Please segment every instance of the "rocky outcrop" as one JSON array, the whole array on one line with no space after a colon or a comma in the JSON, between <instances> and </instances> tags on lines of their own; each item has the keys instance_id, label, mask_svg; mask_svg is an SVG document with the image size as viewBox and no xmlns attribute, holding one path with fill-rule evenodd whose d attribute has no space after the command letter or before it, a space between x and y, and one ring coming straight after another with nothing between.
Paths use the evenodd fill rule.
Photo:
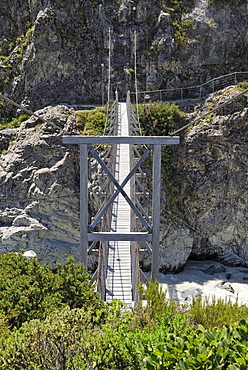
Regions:
<instances>
[{"instance_id":1,"label":"rocky outcrop","mask_svg":"<svg viewBox=\"0 0 248 370\"><path fill-rule=\"evenodd\" d=\"M11 143L1 156L0 165L0 209L0 252L17 251L21 249L33 249L41 262L63 262L67 256L73 255L78 259L79 229L79 162L77 149L65 147L62 143L61 132L45 124L41 124L37 118L32 118L22 123L20 128L11 130L1 131L2 137L8 138L11 133ZM56 119L56 123L68 129L68 125L74 113L64 105L55 107L47 107L44 111L36 112L47 119Z\"/></svg>"},{"instance_id":2,"label":"rocky outcrop","mask_svg":"<svg viewBox=\"0 0 248 370\"><path fill-rule=\"evenodd\" d=\"M137 56L137 83L139 90L167 88L195 85L233 70L238 71L246 69L247 61L247 1L228 2L201 0L184 2L174 10L166 6L166 2L143 0L123 0L115 2L111 0L98 1L88 0L81 1L17 0L12 1L2 0L0 6L0 91L9 93L13 99L27 106L33 111L55 103L95 102L107 99L107 90L109 54L109 45L111 53L111 85L110 94L113 98L116 87L121 97L125 96L127 88L134 90L134 77L127 85L125 65L133 77L134 64L135 30L137 38L136 42ZM7 105L7 113L14 115L13 107Z\"/></svg>"},{"instance_id":3,"label":"rocky outcrop","mask_svg":"<svg viewBox=\"0 0 248 370\"><path fill-rule=\"evenodd\" d=\"M248 161L247 147L248 135L248 118L247 97L242 96L235 101L206 117L186 132L179 147L178 161L175 169L180 175L180 186L181 190L180 199L182 205L184 228L177 231L178 223L174 218L174 225L168 234L166 226L162 232L165 237L161 247L161 271L174 272L180 270L188 258L201 259L214 259L231 266L239 265L248 266L248 179L247 175ZM201 115L235 95L239 92L235 86L222 91L222 95L216 94L210 96L202 107L198 107L197 114Z\"/></svg>"}]
</instances>

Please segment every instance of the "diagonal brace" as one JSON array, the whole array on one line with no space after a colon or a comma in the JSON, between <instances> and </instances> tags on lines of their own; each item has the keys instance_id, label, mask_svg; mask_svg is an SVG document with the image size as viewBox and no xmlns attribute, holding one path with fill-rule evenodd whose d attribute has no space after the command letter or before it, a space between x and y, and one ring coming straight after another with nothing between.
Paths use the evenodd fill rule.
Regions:
<instances>
[{"instance_id":1,"label":"diagonal brace","mask_svg":"<svg viewBox=\"0 0 248 370\"><path fill-rule=\"evenodd\" d=\"M124 187L136 171L149 154L152 148L148 147L146 151L124 180L121 185L120 185L104 163L91 145L88 146L88 147L93 157L97 160L104 170L116 187L117 189L116 191L103 208L98 214L94 221L93 221L89 227L90 232L95 227L109 207L113 202L120 192L135 213L142 223L145 228L151 233L151 227L146 221L123 189Z\"/></svg>"}]
</instances>

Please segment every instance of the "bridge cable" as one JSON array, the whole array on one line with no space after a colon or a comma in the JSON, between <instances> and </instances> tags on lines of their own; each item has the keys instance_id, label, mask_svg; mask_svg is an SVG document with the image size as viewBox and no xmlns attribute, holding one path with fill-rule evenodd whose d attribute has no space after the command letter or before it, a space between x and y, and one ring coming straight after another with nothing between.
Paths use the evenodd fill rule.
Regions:
<instances>
[{"instance_id":1,"label":"bridge cable","mask_svg":"<svg viewBox=\"0 0 248 370\"><path fill-rule=\"evenodd\" d=\"M225 102L221 104L204 114L199 117L198 117L191 122L185 125L179 129L171 133L169 133L169 136L173 136L184 130L190 126L194 125L196 122L204 118L208 115L227 105L234 100L248 92L248 89L245 89L245 90L233 97L229 99Z\"/></svg>"},{"instance_id":2,"label":"bridge cable","mask_svg":"<svg viewBox=\"0 0 248 370\"><path fill-rule=\"evenodd\" d=\"M73 134L67 131L50 121L37 114L32 111L28 109L24 106L15 102L4 95L0 94L0 97L7 101L13 105L24 111L32 116L34 116L38 118L43 121L43 122L48 124L58 129L64 133L64 134L68 135L72 135Z\"/></svg>"},{"instance_id":3,"label":"bridge cable","mask_svg":"<svg viewBox=\"0 0 248 370\"><path fill-rule=\"evenodd\" d=\"M135 84L135 88L136 106L136 112L138 124L138 126L141 133L139 117L138 104L138 96L137 79L137 34L135 29L134 34L134 66Z\"/></svg>"},{"instance_id":4,"label":"bridge cable","mask_svg":"<svg viewBox=\"0 0 248 370\"><path fill-rule=\"evenodd\" d=\"M109 50L108 59L108 74L107 91L107 110L106 123L108 119L109 110L110 98L110 87L111 81L110 83L111 75L111 29L109 26L108 32L109 36L108 45Z\"/></svg>"}]
</instances>

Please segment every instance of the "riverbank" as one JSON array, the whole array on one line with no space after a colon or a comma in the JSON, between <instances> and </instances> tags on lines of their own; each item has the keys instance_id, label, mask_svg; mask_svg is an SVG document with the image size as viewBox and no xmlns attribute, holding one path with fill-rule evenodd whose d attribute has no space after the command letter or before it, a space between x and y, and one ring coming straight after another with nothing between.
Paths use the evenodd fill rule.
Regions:
<instances>
[{"instance_id":1,"label":"riverbank","mask_svg":"<svg viewBox=\"0 0 248 370\"><path fill-rule=\"evenodd\" d=\"M248 268L242 267L232 267L226 266L214 261L197 261L189 260L186 264L184 270L177 274L159 274L159 281L163 288L163 290L167 292L167 297L183 304L187 304L191 302L193 298L201 297L210 301L214 298L217 299L229 300L234 303L237 301L239 305L248 305L248 296L247 292L248 284Z\"/></svg>"}]
</instances>

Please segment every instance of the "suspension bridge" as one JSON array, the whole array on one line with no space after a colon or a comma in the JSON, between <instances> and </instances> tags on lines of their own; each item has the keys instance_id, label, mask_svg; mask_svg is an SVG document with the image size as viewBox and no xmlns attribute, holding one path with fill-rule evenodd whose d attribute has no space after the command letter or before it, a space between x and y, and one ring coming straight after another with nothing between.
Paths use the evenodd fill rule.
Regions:
<instances>
[{"instance_id":1,"label":"suspension bridge","mask_svg":"<svg viewBox=\"0 0 248 370\"><path fill-rule=\"evenodd\" d=\"M161 145L179 145L179 136L160 136L153 137L141 136L141 131L128 95L126 103L120 103L117 98L110 110L110 117L105 136L65 136L62 141L66 144L78 144L80 148L80 177L81 215L80 236L81 262L87 266L88 255L98 247L99 254L98 267L92 279L96 283L102 299L109 302L114 299L120 299L125 303L131 305L137 301L137 285L144 275L139 267L139 256L140 248L146 249L151 255L151 278L158 281L159 265L160 206L161 154ZM95 196L102 204L89 224L86 198L88 200L88 163L100 165L99 178L101 185ZM153 168L152 179L146 177L142 168L142 164L152 154L153 160ZM152 182L152 194L147 193L148 185L141 180ZM145 205L151 202L149 210ZM92 161L89 157L88 152L94 160ZM102 176L103 171L107 177Z\"/></svg>"},{"instance_id":2,"label":"suspension bridge","mask_svg":"<svg viewBox=\"0 0 248 370\"><path fill-rule=\"evenodd\" d=\"M98 266L92 277L92 282L96 282L96 285L102 299L108 302L117 298L130 305L135 305L138 299L137 288L139 282L146 279L140 267L140 252L145 251L151 254L151 276L153 280L158 280L159 268L160 200L161 160L161 145L179 145L179 137L175 136L190 125L194 125L207 115L221 108L240 96L248 92L246 89L218 106L167 136L159 137L150 137L142 136L138 120L128 92L126 103L119 103L117 94L113 105L109 108L106 127L103 136L73 136L52 122L45 119L5 96L0 94L1 98L32 115L39 117L43 122L50 125L64 133L63 142L67 144L78 144L80 148L80 261L87 266L89 254L98 253ZM91 192L89 200L88 186L92 173L97 174L98 182L97 191ZM144 161L152 155L153 161L152 179L145 174ZM88 212L88 201L99 207L94 216L90 219ZM152 187L152 195L147 191Z\"/></svg>"}]
</instances>

